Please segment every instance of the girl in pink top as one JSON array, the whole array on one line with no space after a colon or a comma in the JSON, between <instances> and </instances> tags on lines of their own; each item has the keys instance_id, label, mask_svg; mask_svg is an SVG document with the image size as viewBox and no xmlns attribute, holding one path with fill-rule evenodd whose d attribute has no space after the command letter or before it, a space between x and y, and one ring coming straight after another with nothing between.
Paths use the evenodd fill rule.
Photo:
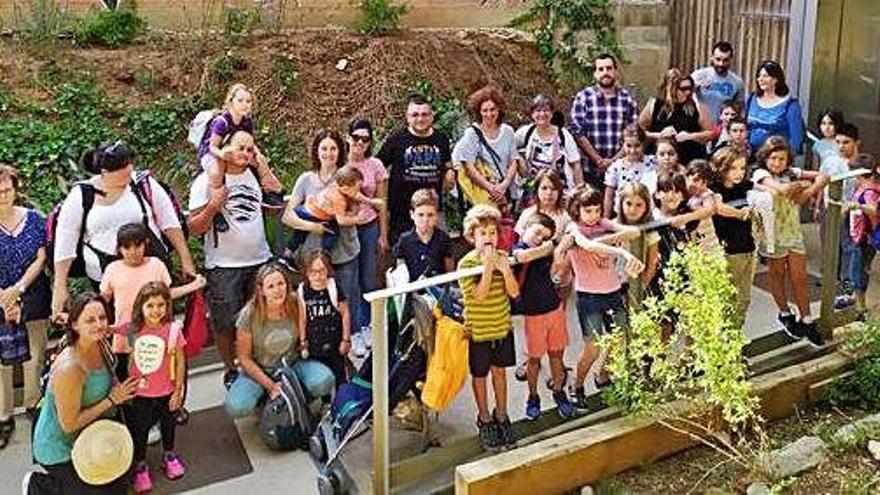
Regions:
<instances>
[{"instance_id":1,"label":"girl in pink top","mask_svg":"<svg viewBox=\"0 0 880 495\"><path fill-rule=\"evenodd\" d=\"M622 256L626 261L628 273L639 273L643 266L626 250L608 245L638 234L637 230L625 227L603 217L603 193L587 186L573 195L569 208L570 216L576 220L558 249L566 250L574 240L579 246L568 253L567 261L573 268L576 293L576 308L585 343L585 347L578 361L575 380L575 402L578 409L585 410L587 406L584 384L586 376L599 354L595 341L614 327L625 327L629 322L620 280L616 268L616 256ZM601 363L599 377L594 378L597 387L608 385L609 379ZM611 315L612 325L605 324L607 315Z\"/></svg>"},{"instance_id":2,"label":"girl in pink top","mask_svg":"<svg viewBox=\"0 0 880 495\"><path fill-rule=\"evenodd\" d=\"M147 436L150 429L158 420L160 426L164 454L162 459L163 469L167 478L173 480L181 478L185 472L185 467L178 453L174 450L175 442L176 412L182 406L185 377L185 359L182 351L186 343L179 324L173 321L171 294L167 285L162 282L149 282L140 289L135 302L132 322L126 335L133 350L133 358L129 365L129 375L140 380L126 418L133 439L135 468L133 486L136 492L143 493L152 489L152 483L146 459Z\"/></svg>"},{"instance_id":3,"label":"girl in pink top","mask_svg":"<svg viewBox=\"0 0 880 495\"><path fill-rule=\"evenodd\" d=\"M121 226L117 233L117 249L121 259L110 263L104 271L100 285L100 292L107 301L113 300L115 309L114 332L112 346L114 353L127 354L130 350L123 337L131 320L135 299L141 288L148 282L157 281L171 286L171 277L165 265L158 258L145 256L149 233L146 226L141 223L132 223ZM206 284L203 276L197 275L193 281L185 285L171 289L171 298L178 298L200 289Z\"/></svg>"}]
</instances>

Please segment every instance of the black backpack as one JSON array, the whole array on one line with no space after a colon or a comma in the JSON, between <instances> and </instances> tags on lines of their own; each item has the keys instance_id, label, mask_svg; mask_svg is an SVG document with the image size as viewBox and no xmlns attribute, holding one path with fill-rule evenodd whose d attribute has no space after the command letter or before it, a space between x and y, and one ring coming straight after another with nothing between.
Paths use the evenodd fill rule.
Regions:
<instances>
[{"instance_id":1,"label":"black backpack","mask_svg":"<svg viewBox=\"0 0 880 495\"><path fill-rule=\"evenodd\" d=\"M185 237L189 235L188 226L179 199L174 191L168 184L153 177L150 171L144 171L136 174L135 179L128 184L138 200L144 225L149 226L149 214L153 215L156 224L151 177L168 195L174 208ZM79 241L76 248L76 255L68 273L68 277L82 277L86 276L83 254L83 246L88 246L98 257L102 270L119 257L114 253L105 253L87 244L82 238L89 212L94 205L95 197L99 192L90 182L76 182L73 187L79 187L81 191L83 213L79 228ZM149 236L146 255L157 257L171 270L172 266L169 247L171 243L163 232L160 239L148 228ZM54 251L57 239L57 228L59 212L63 203L59 203L51 211L47 218L46 226L48 266L52 268L55 255ZM148 214L147 204L150 208Z\"/></svg>"},{"instance_id":2,"label":"black backpack","mask_svg":"<svg viewBox=\"0 0 880 495\"><path fill-rule=\"evenodd\" d=\"M295 375L279 370L274 377L281 382L281 394L274 399L268 401L263 410L259 427L259 434L264 443L271 448L277 450L284 450L307 449L310 436L314 433L316 425L308 406L308 399L301 385ZM282 368L286 366L286 360L282 360Z\"/></svg>"}]
</instances>

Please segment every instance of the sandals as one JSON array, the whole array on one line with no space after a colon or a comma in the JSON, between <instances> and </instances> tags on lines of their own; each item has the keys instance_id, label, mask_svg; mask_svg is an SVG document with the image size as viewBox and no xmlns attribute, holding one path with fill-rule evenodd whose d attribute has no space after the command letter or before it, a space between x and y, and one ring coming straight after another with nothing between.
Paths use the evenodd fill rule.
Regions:
<instances>
[{"instance_id":1,"label":"sandals","mask_svg":"<svg viewBox=\"0 0 880 495\"><path fill-rule=\"evenodd\" d=\"M0 450L4 449L9 443L13 432L15 428L15 423L14 419L10 417L10 418L4 421L0 421Z\"/></svg>"}]
</instances>

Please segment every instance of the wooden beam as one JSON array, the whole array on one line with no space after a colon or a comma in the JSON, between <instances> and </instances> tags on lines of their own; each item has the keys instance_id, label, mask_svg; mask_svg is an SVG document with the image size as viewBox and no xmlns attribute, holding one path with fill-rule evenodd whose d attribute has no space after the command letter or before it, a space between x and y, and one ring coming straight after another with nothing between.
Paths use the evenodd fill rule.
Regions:
<instances>
[{"instance_id":1,"label":"wooden beam","mask_svg":"<svg viewBox=\"0 0 880 495\"><path fill-rule=\"evenodd\" d=\"M456 493L470 495L503 493L507 495L523 495L563 493L578 487L594 483L600 479L672 454L693 446L695 441L671 430L651 418L627 416L544 440L512 451L460 466L456 469L455 482ZM852 362L850 357L835 352L752 379L755 392L760 397L762 414L767 419L779 419L789 416L795 409L809 402L808 386L845 372ZM690 402L677 402L671 405L685 414L694 407Z\"/></svg>"}]
</instances>

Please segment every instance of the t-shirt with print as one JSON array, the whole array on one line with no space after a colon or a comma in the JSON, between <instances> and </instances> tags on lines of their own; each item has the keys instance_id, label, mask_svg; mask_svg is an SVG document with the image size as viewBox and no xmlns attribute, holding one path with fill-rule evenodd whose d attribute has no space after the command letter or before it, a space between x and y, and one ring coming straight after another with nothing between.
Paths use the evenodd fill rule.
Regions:
<instances>
[{"instance_id":1,"label":"t-shirt with print","mask_svg":"<svg viewBox=\"0 0 880 495\"><path fill-rule=\"evenodd\" d=\"M803 233L800 223L800 205L784 195L778 194L773 194L773 204L774 220L773 224L775 245L782 248L803 247ZM794 167L790 167L781 174L774 174L764 168L756 169L753 175L753 183L758 184L769 178L780 184L787 184L801 179L804 170Z\"/></svg>"},{"instance_id":2,"label":"t-shirt with print","mask_svg":"<svg viewBox=\"0 0 880 495\"><path fill-rule=\"evenodd\" d=\"M360 249L356 226L340 226L337 230L336 240L329 254L333 265L339 265L350 261L357 257ZM292 202L297 205L308 197L317 194L330 184L322 181L317 173L309 171L303 173L297 178L292 191ZM321 248L321 234L309 233L300 251L300 256L315 249Z\"/></svg>"},{"instance_id":3,"label":"t-shirt with print","mask_svg":"<svg viewBox=\"0 0 880 495\"><path fill-rule=\"evenodd\" d=\"M251 334L252 344L252 356L255 362L264 369L276 367L283 357L291 357L295 348L295 343L298 336L296 326L292 319L287 317L277 320L264 319L260 327L252 328L251 323L252 309L251 305L246 305L237 316L236 328L243 332Z\"/></svg>"},{"instance_id":4,"label":"t-shirt with print","mask_svg":"<svg viewBox=\"0 0 880 495\"><path fill-rule=\"evenodd\" d=\"M560 140L560 130L554 126L552 130L552 137L548 140L542 139L534 123L518 128L515 134L517 147L522 153L528 168L527 177L532 180L540 170L551 168L556 169L562 179L565 190L574 184L574 178L568 165L573 162L579 162L580 156L575 139L567 129L561 128L562 138ZM529 134L528 142L524 141Z\"/></svg>"},{"instance_id":5,"label":"t-shirt with print","mask_svg":"<svg viewBox=\"0 0 880 495\"><path fill-rule=\"evenodd\" d=\"M404 259L411 282L423 276L429 277L445 273L445 259L452 257L452 246L450 237L446 232L435 228L428 243L424 243L413 229L402 234L397 244L394 248L394 254L397 259Z\"/></svg>"},{"instance_id":6,"label":"t-shirt with print","mask_svg":"<svg viewBox=\"0 0 880 495\"><path fill-rule=\"evenodd\" d=\"M247 168L240 174L225 174L225 183L228 193L226 203L217 214L222 214L229 226L228 230L218 233L213 227L208 230L204 237L205 267L209 269L220 267L225 268L248 267L264 263L272 257L265 233L262 206L262 192L258 178ZM207 206L209 196L208 177L206 173L201 173L191 185L189 205L191 211Z\"/></svg>"},{"instance_id":7,"label":"t-shirt with print","mask_svg":"<svg viewBox=\"0 0 880 495\"><path fill-rule=\"evenodd\" d=\"M200 163L202 158L210 152L210 142L212 135L216 135L222 138L239 131L245 131L253 136L255 128L253 120L250 116L244 116L238 124L235 123L231 115L228 111L224 111L216 116L209 122L207 130L200 143L197 159Z\"/></svg>"},{"instance_id":8,"label":"t-shirt with print","mask_svg":"<svg viewBox=\"0 0 880 495\"><path fill-rule=\"evenodd\" d=\"M341 314L338 309L338 303L346 301L345 296L338 284L336 285L337 291L335 305L328 289L316 290L312 289L308 283L303 283L302 290L305 307L307 326L306 331L309 353L315 356L326 356L337 354L342 338L343 331Z\"/></svg>"},{"instance_id":9,"label":"t-shirt with print","mask_svg":"<svg viewBox=\"0 0 880 495\"><path fill-rule=\"evenodd\" d=\"M443 174L451 159L449 139L441 132L435 129L429 136L417 136L411 133L407 127L396 131L388 137L376 156L389 168L389 191L388 204L390 219L390 243L395 243L399 234L413 226L409 213L411 196L419 189L426 188L434 189L440 197L442 193L442 184Z\"/></svg>"},{"instance_id":10,"label":"t-shirt with print","mask_svg":"<svg viewBox=\"0 0 880 495\"><path fill-rule=\"evenodd\" d=\"M605 185L614 189L615 193L614 207L616 212L619 207L617 200L620 193L626 185L641 182L643 176L652 171L655 167L654 159L653 155L647 155L639 162L630 162L622 158L614 161L605 172Z\"/></svg>"},{"instance_id":11,"label":"t-shirt with print","mask_svg":"<svg viewBox=\"0 0 880 495\"><path fill-rule=\"evenodd\" d=\"M552 255L550 255L516 266L514 272L517 281L523 280L520 286L520 306L523 315L529 316L542 315L557 309L561 302L556 291L556 288L551 278ZM514 246L514 252L530 248L525 242L520 241Z\"/></svg>"},{"instance_id":12,"label":"t-shirt with print","mask_svg":"<svg viewBox=\"0 0 880 495\"><path fill-rule=\"evenodd\" d=\"M742 220L738 218L729 217L716 214L712 216L715 231L724 249L726 254L734 254L753 253L756 247L752 232L752 223L750 219ZM725 187L722 183L716 186L714 191L721 196L721 202L727 204L736 201L744 202L747 198L747 194L752 188L752 184L748 180L731 187Z\"/></svg>"},{"instance_id":13,"label":"t-shirt with print","mask_svg":"<svg viewBox=\"0 0 880 495\"><path fill-rule=\"evenodd\" d=\"M714 123L719 119L722 104L728 100L744 101L744 84L741 77L729 70L723 77L712 67L706 67L695 70L691 75L696 85L698 99L709 111L710 121Z\"/></svg>"},{"instance_id":14,"label":"t-shirt with print","mask_svg":"<svg viewBox=\"0 0 880 495\"><path fill-rule=\"evenodd\" d=\"M607 294L615 292L621 288L621 284L615 268L615 256L590 252L575 245L568 253L569 258L574 270L574 286L576 291L594 294ZM579 224L574 227L583 235L589 239L594 239L603 235L613 232L613 222L607 219L601 219L597 224L589 226Z\"/></svg>"},{"instance_id":15,"label":"t-shirt with print","mask_svg":"<svg viewBox=\"0 0 880 495\"><path fill-rule=\"evenodd\" d=\"M102 294L108 294L113 298L115 314L115 326L122 329L126 328L132 317L133 308L137 295L143 286L150 282L162 282L169 286L171 285L171 278L167 268L160 259L148 256L140 266L129 266L122 260L113 261L107 268L100 283L100 290Z\"/></svg>"},{"instance_id":16,"label":"t-shirt with print","mask_svg":"<svg viewBox=\"0 0 880 495\"><path fill-rule=\"evenodd\" d=\"M388 175L382 161L375 157L369 157L364 160L359 162L349 162L363 174L363 180L361 188L361 192L368 198L375 198L378 188L379 183L388 179ZM360 203L360 208L359 215L369 222L372 221L378 217L378 212L373 206L366 203Z\"/></svg>"},{"instance_id":17,"label":"t-shirt with print","mask_svg":"<svg viewBox=\"0 0 880 495\"><path fill-rule=\"evenodd\" d=\"M503 339L512 329L509 300L503 275L497 270L493 270L489 291L485 297L478 299L473 295L473 291L482 276L466 277L459 280L463 295L465 324L471 334L471 341L476 342L483 342ZM474 249L465 255L458 263L458 270L484 265L482 261ZM499 255L508 255L502 251L499 251Z\"/></svg>"},{"instance_id":18,"label":"t-shirt with print","mask_svg":"<svg viewBox=\"0 0 880 495\"><path fill-rule=\"evenodd\" d=\"M133 346L136 353L139 346L148 346L152 348L152 352L159 353L163 356L161 364L156 371L145 374L136 365L137 360L133 357L129 361L129 376L141 379L136 392L136 396L152 398L168 396L174 391L175 383L171 381L172 352L176 353L175 359L185 359L183 349L186 344L186 340L182 333L181 324L177 322L171 322L155 328L143 327L133 337ZM170 343L171 327L175 326L176 341ZM177 381L184 377L176 377Z\"/></svg>"}]
</instances>

